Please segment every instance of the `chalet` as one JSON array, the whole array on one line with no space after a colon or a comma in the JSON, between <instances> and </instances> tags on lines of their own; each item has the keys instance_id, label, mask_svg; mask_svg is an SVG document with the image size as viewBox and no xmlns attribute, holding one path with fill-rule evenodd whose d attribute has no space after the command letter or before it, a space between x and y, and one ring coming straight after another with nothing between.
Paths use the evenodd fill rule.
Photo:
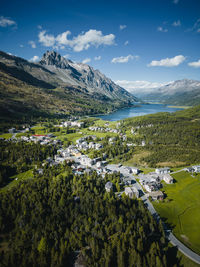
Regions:
<instances>
[{"instance_id":1,"label":"chalet","mask_svg":"<svg viewBox=\"0 0 200 267\"><path fill-rule=\"evenodd\" d=\"M191 173L195 171L194 170L192 167L188 167L184 170Z\"/></svg>"},{"instance_id":2,"label":"chalet","mask_svg":"<svg viewBox=\"0 0 200 267\"><path fill-rule=\"evenodd\" d=\"M103 165L102 161L98 161L96 164L97 168L104 166Z\"/></svg>"},{"instance_id":3,"label":"chalet","mask_svg":"<svg viewBox=\"0 0 200 267\"><path fill-rule=\"evenodd\" d=\"M16 129L14 128L12 128L7 131L10 133L15 133L16 131Z\"/></svg>"},{"instance_id":4,"label":"chalet","mask_svg":"<svg viewBox=\"0 0 200 267\"><path fill-rule=\"evenodd\" d=\"M168 184L173 184L173 177L169 174L164 174L163 176L163 180Z\"/></svg>"},{"instance_id":5,"label":"chalet","mask_svg":"<svg viewBox=\"0 0 200 267\"><path fill-rule=\"evenodd\" d=\"M113 186L112 181L111 183L110 181L106 183L105 185L105 189L108 193L109 192L113 189Z\"/></svg>"},{"instance_id":6,"label":"chalet","mask_svg":"<svg viewBox=\"0 0 200 267\"><path fill-rule=\"evenodd\" d=\"M198 166L192 166L192 167L194 170L194 172L199 173L200 173L200 165Z\"/></svg>"},{"instance_id":7,"label":"chalet","mask_svg":"<svg viewBox=\"0 0 200 267\"><path fill-rule=\"evenodd\" d=\"M153 186L149 184L145 184L144 187L147 192L151 192L154 191L154 187Z\"/></svg>"},{"instance_id":8,"label":"chalet","mask_svg":"<svg viewBox=\"0 0 200 267\"><path fill-rule=\"evenodd\" d=\"M170 173L170 168L166 167L164 168L156 168L155 171L157 174L165 174Z\"/></svg>"},{"instance_id":9,"label":"chalet","mask_svg":"<svg viewBox=\"0 0 200 267\"><path fill-rule=\"evenodd\" d=\"M133 198L134 197L139 198L139 192L136 187L132 186L133 187L125 187L125 193L128 197Z\"/></svg>"},{"instance_id":10,"label":"chalet","mask_svg":"<svg viewBox=\"0 0 200 267\"><path fill-rule=\"evenodd\" d=\"M154 200L163 200L164 199L164 195L163 192L159 191L153 191L155 192L150 192L149 195L149 197L153 198L151 199Z\"/></svg>"},{"instance_id":11,"label":"chalet","mask_svg":"<svg viewBox=\"0 0 200 267\"><path fill-rule=\"evenodd\" d=\"M138 168L134 167L132 167L132 173L136 175L139 174L140 170Z\"/></svg>"}]
</instances>

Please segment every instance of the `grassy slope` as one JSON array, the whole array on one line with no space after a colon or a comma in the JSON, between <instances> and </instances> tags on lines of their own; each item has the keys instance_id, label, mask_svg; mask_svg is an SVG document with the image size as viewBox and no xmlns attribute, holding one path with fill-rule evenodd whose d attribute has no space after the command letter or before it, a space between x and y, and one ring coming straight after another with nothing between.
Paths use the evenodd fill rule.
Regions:
<instances>
[{"instance_id":1,"label":"grassy slope","mask_svg":"<svg viewBox=\"0 0 200 267\"><path fill-rule=\"evenodd\" d=\"M122 104L117 102L110 101L109 99L104 99L99 95L89 95L88 93L84 93L78 89L69 87L63 88L48 89L31 85L19 80L8 74L0 70L0 112L2 118L33 116L48 116L57 113L68 115L70 113L75 114L94 114L108 112L118 107L119 109Z\"/></svg>"},{"instance_id":2,"label":"grassy slope","mask_svg":"<svg viewBox=\"0 0 200 267\"><path fill-rule=\"evenodd\" d=\"M173 176L176 181L173 185L168 185L164 184L163 190L167 195L166 201L158 203L154 202L154 205L160 216L167 219L167 223L174 227L173 232L180 240L193 250L198 253L200 253L200 237L199 233L200 225L200 193L200 175L193 177L189 174L185 172L179 172L181 173L173 174Z\"/></svg>"},{"instance_id":3,"label":"grassy slope","mask_svg":"<svg viewBox=\"0 0 200 267\"><path fill-rule=\"evenodd\" d=\"M16 186L19 182L20 181L26 180L34 177L33 176L32 170L28 170L28 171L18 174L17 174L9 178L13 180L10 183L4 187L0 189L0 191L4 191L8 190L14 186ZM17 180L14 179L18 178L17 179Z\"/></svg>"}]
</instances>

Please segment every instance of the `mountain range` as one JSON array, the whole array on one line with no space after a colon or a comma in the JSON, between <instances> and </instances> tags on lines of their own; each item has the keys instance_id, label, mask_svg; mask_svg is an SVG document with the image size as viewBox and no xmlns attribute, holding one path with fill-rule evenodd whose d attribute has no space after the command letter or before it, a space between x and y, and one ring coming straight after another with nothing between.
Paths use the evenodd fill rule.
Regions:
<instances>
[{"instance_id":1,"label":"mountain range","mask_svg":"<svg viewBox=\"0 0 200 267\"><path fill-rule=\"evenodd\" d=\"M7 53L0 51L0 74L1 114L12 116L18 115L23 116L27 114L36 115L55 113L62 114L92 114L109 112L122 107L133 105L138 99L108 78L98 70L94 70L91 66L81 63L76 63L66 59L54 51L46 51L39 63L32 63L22 58L7 54Z\"/></svg>"},{"instance_id":2,"label":"mountain range","mask_svg":"<svg viewBox=\"0 0 200 267\"><path fill-rule=\"evenodd\" d=\"M179 80L171 82L159 88L155 88L151 89L145 91L137 90L132 91L133 94L147 101L154 100L167 104L180 105L186 105L190 106L195 105L199 105L200 103L200 81L193 80L189 79L181 79L183 80Z\"/></svg>"}]
</instances>

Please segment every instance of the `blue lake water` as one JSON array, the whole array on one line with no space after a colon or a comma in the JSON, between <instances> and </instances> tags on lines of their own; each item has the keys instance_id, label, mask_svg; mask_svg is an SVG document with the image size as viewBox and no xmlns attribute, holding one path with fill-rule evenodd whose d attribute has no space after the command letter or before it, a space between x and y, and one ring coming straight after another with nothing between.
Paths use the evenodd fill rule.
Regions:
<instances>
[{"instance_id":1,"label":"blue lake water","mask_svg":"<svg viewBox=\"0 0 200 267\"><path fill-rule=\"evenodd\" d=\"M100 119L111 121L116 121L127 118L132 117L141 116L149 114L152 114L160 112L174 112L180 110L182 110L182 108L176 108L168 107L167 105L159 104L142 104L142 105L135 107L125 108L109 114L96 116L94 117L102 118Z\"/></svg>"}]
</instances>

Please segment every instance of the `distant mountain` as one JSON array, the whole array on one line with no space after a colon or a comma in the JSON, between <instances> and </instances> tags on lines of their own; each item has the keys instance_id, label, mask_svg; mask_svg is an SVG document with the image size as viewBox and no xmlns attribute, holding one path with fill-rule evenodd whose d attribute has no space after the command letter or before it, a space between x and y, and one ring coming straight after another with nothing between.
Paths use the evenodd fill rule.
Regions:
<instances>
[{"instance_id":1,"label":"distant mountain","mask_svg":"<svg viewBox=\"0 0 200 267\"><path fill-rule=\"evenodd\" d=\"M99 71L94 69L88 65L80 63L76 63L66 59L54 51L47 51L43 56L40 62L36 63L32 63L24 59L1 52L0 53L0 78L1 110L4 114L8 111L14 114L16 110L23 113L28 110L33 114L39 112L56 113L54 112L65 114L77 112L81 114L92 114L101 112L108 112L118 108L134 104L138 99L116 84Z\"/></svg>"},{"instance_id":2,"label":"distant mountain","mask_svg":"<svg viewBox=\"0 0 200 267\"><path fill-rule=\"evenodd\" d=\"M180 105L196 105L200 104L200 81L185 79L181 80L177 80L159 88L155 88L143 93L136 95L139 97L146 100L154 100L162 102L167 104Z\"/></svg>"},{"instance_id":3,"label":"distant mountain","mask_svg":"<svg viewBox=\"0 0 200 267\"><path fill-rule=\"evenodd\" d=\"M112 99L116 99L118 100L131 102L131 101L135 102L137 99L134 97L124 89L118 85L114 83L114 82L99 71L94 69L90 66L86 64L80 63L76 63L66 59L54 51L47 51L43 56L40 62L40 66L41 65L51 72L55 74L58 79L62 81L57 84L58 85L69 84L74 86L78 86L86 89L90 93L95 93L97 92L108 97Z\"/></svg>"}]
</instances>

